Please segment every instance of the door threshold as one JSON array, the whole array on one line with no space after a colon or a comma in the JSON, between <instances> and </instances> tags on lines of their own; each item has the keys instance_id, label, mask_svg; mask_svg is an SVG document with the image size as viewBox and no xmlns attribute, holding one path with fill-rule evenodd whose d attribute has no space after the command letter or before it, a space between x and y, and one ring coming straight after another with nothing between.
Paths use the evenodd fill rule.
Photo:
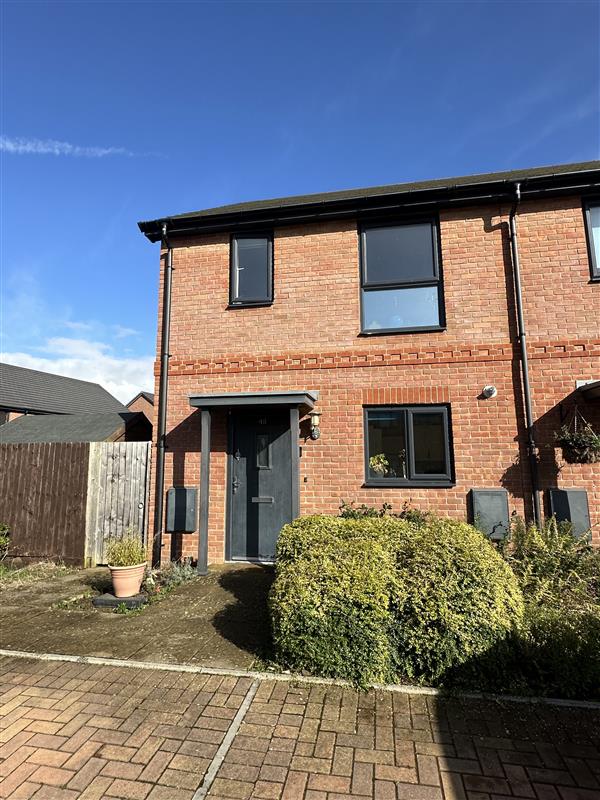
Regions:
<instances>
[{"instance_id":1,"label":"door threshold","mask_svg":"<svg viewBox=\"0 0 600 800\"><path fill-rule=\"evenodd\" d=\"M232 564L254 564L271 566L275 566L275 560L271 560L257 559L248 558L246 559L228 559L223 563Z\"/></svg>"}]
</instances>

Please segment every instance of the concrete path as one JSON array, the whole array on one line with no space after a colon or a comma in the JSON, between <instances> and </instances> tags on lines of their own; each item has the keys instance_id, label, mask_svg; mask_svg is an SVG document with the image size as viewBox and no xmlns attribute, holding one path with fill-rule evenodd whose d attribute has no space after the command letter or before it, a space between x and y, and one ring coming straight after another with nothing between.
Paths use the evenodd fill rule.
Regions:
<instances>
[{"instance_id":1,"label":"concrete path","mask_svg":"<svg viewBox=\"0 0 600 800\"><path fill-rule=\"evenodd\" d=\"M50 580L3 591L0 596L2 610L1 629L1 646L8 649L167 662L201 664L213 667L250 668L257 655L263 655L269 639L267 597L273 574L269 567L227 564L213 567L208 576L178 587L165 598L136 615L123 615L95 610L89 600L80 598L104 591L111 585L108 569L82 570Z\"/></svg>"},{"instance_id":2,"label":"concrete path","mask_svg":"<svg viewBox=\"0 0 600 800\"><path fill-rule=\"evenodd\" d=\"M346 687L223 676L1 657L0 662L0 798L54 800L125 798L132 800L245 800L249 798L297 800L471 800L598 800L600 796L600 710L523 703L442 698L382 690L362 695Z\"/></svg>"}]
</instances>

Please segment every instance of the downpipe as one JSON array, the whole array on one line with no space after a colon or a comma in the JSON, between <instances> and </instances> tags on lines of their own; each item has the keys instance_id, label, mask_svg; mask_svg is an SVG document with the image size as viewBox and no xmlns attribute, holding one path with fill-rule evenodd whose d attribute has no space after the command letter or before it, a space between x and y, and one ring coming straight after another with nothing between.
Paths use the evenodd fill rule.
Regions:
<instances>
[{"instance_id":1,"label":"downpipe","mask_svg":"<svg viewBox=\"0 0 600 800\"><path fill-rule=\"evenodd\" d=\"M537 452L537 448L534 435L532 406L527 347L526 341L527 333L524 319L520 264L517 233L516 216L521 197L521 185L518 181L514 186L515 192L515 198L509 216L509 234L511 249L517 320L517 330L520 353L527 438L527 446L531 481L534 521L538 527L542 525L542 517L539 493L539 482Z\"/></svg>"},{"instance_id":2,"label":"downpipe","mask_svg":"<svg viewBox=\"0 0 600 800\"><path fill-rule=\"evenodd\" d=\"M164 483L167 409L168 401L168 379L170 335L172 279L173 272L172 259L172 248L169 243L167 232L167 223L162 224L162 244L166 247L163 289L163 307L161 332L160 373L158 404L158 415L155 502L153 540L152 563L155 568L160 566L161 558L164 509Z\"/></svg>"}]
</instances>

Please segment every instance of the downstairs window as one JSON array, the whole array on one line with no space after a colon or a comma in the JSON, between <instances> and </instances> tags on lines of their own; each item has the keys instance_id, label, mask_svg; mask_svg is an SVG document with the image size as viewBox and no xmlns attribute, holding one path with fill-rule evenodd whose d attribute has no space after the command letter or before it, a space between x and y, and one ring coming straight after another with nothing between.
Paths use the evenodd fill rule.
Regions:
<instances>
[{"instance_id":1,"label":"downstairs window","mask_svg":"<svg viewBox=\"0 0 600 800\"><path fill-rule=\"evenodd\" d=\"M388 406L365 408L365 450L366 484L378 486L390 485L395 486L425 485L438 486L451 485L453 481L452 473L449 418L448 406Z\"/></svg>"}]
</instances>

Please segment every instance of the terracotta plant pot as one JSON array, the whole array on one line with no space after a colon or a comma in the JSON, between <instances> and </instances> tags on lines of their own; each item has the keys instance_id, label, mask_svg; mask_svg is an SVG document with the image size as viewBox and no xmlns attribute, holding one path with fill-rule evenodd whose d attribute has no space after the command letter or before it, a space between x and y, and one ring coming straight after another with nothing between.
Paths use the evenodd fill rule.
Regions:
<instances>
[{"instance_id":1,"label":"terracotta plant pot","mask_svg":"<svg viewBox=\"0 0 600 800\"><path fill-rule=\"evenodd\" d=\"M139 593L145 570L147 564L143 563L133 566L113 566L109 565L113 585L114 593L117 598L121 598L130 597Z\"/></svg>"}]
</instances>

